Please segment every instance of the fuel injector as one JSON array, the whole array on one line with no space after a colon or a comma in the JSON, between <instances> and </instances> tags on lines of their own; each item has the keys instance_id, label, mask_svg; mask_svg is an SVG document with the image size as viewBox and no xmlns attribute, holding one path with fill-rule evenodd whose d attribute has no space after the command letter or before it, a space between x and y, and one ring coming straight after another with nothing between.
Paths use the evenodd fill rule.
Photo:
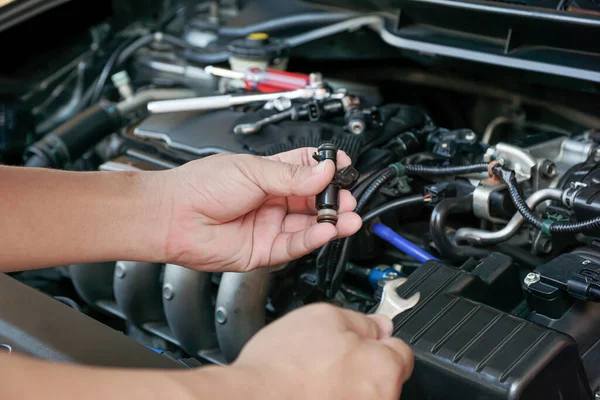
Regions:
<instances>
[{"instance_id":1,"label":"fuel injector","mask_svg":"<svg viewBox=\"0 0 600 400\"><path fill-rule=\"evenodd\" d=\"M350 186L358 180L359 172L350 165L342 170L336 172L332 181L325 189L325 190L316 196L316 207L318 211L317 220L318 223L330 223L336 226L337 220L337 216L339 208L339 190ZM326 160L332 160L337 168L337 157L338 147L331 143L324 143L318 148L316 153L312 157L320 163Z\"/></svg>"}]
</instances>

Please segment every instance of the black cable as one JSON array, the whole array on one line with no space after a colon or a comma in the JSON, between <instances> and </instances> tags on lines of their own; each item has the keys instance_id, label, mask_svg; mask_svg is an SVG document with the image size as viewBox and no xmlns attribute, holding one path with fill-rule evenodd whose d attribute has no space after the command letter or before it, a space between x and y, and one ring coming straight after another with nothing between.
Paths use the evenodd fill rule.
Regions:
<instances>
[{"instance_id":1,"label":"black cable","mask_svg":"<svg viewBox=\"0 0 600 400\"><path fill-rule=\"evenodd\" d=\"M348 256L350 246L351 238L345 238L336 240L321 248L317 257L317 268L320 281L320 286L323 287L328 282L334 282L335 279L339 279L340 274L343 273L344 266ZM387 168L370 178L369 178L360 185L353 191L353 195L359 199L354 212L360 214L365 206L375 193L387 182L396 176L397 170L393 168ZM330 287L328 293L335 293Z\"/></svg>"},{"instance_id":2,"label":"black cable","mask_svg":"<svg viewBox=\"0 0 600 400\"><path fill-rule=\"evenodd\" d=\"M351 239L349 238L345 238L340 240L335 241L329 253L329 259L327 271L327 275L328 279L335 280L340 274L343 269L348 257ZM358 197L357 205L354 212L360 215L365 206L379 189L389 181L397 176L397 170L393 168L387 168L375 177L372 181Z\"/></svg>"},{"instance_id":3,"label":"black cable","mask_svg":"<svg viewBox=\"0 0 600 400\"><path fill-rule=\"evenodd\" d=\"M322 289L324 289L326 282L330 281L334 272L334 267L337 263L338 257L345 238L328 243L321 248L316 258L316 262L318 274L318 286ZM362 196L372 183L379 178L383 171L375 171L367 177L355 187L350 189L355 198L361 198Z\"/></svg>"},{"instance_id":4,"label":"black cable","mask_svg":"<svg viewBox=\"0 0 600 400\"><path fill-rule=\"evenodd\" d=\"M113 52L104 66L98 78L95 83L94 90L92 91L92 95L90 99L90 104L94 104L99 100L105 85L112 71L118 63L119 55L132 44L136 42L139 39L136 37L128 40L119 45L114 52Z\"/></svg>"},{"instance_id":5,"label":"black cable","mask_svg":"<svg viewBox=\"0 0 600 400\"><path fill-rule=\"evenodd\" d=\"M469 246L463 246L453 243L448 236L446 232L447 221L450 216L456 214L469 214L473 212L472 196L466 196L464 197L449 198L440 202L433 210L430 221L430 233L438 251L443 258L456 262L462 262L472 257L483 257L488 255L489 251Z\"/></svg>"},{"instance_id":6,"label":"black cable","mask_svg":"<svg viewBox=\"0 0 600 400\"><path fill-rule=\"evenodd\" d=\"M460 166L449 166L445 167L441 166L427 166L411 164L412 165L404 165L404 170L407 175L417 175L444 176L448 176L486 172L488 169L488 163L481 163L479 164Z\"/></svg>"},{"instance_id":7,"label":"black cable","mask_svg":"<svg viewBox=\"0 0 600 400\"><path fill-rule=\"evenodd\" d=\"M552 221L546 221L539 217L527 204L520 190L514 171L510 170L506 170L500 167L495 167L492 172L502 179L507 186L509 194L516 208L526 221L536 228L545 233L580 233L584 231L595 230L600 229L600 217L596 217L590 220L576 223L555 223Z\"/></svg>"},{"instance_id":8,"label":"black cable","mask_svg":"<svg viewBox=\"0 0 600 400\"><path fill-rule=\"evenodd\" d=\"M365 206L371 199L376 192L384 185L391 180L397 177L397 169L389 167L384 170L372 181L360 197L357 203L355 210L356 214L360 214Z\"/></svg>"},{"instance_id":9,"label":"black cable","mask_svg":"<svg viewBox=\"0 0 600 400\"><path fill-rule=\"evenodd\" d=\"M362 219L364 223L368 222L386 212L423 203L424 198L421 194L412 196L396 200L386 204L366 214ZM345 265L347 261L353 237L349 237L344 239L338 260L332 277L328 295L333 296L340 287L345 269Z\"/></svg>"},{"instance_id":10,"label":"black cable","mask_svg":"<svg viewBox=\"0 0 600 400\"><path fill-rule=\"evenodd\" d=\"M119 55L116 65L121 65L138 50L143 47L149 45L154 39L154 34L147 34L142 36L130 43L127 47L123 48Z\"/></svg>"},{"instance_id":11,"label":"black cable","mask_svg":"<svg viewBox=\"0 0 600 400\"><path fill-rule=\"evenodd\" d=\"M186 41L175 36L168 34L157 32L135 37L122 43L111 55L104 67L95 83L90 102L92 104L96 103L100 98L110 75L115 68L120 66L132 56L136 52L141 48L147 46L155 40L161 41L186 50L190 46Z\"/></svg>"},{"instance_id":12,"label":"black cable","mask_svg":"<svg viewBox=\"0 0 600 400\"><path fill-rule=\"evenodd\" d=\"M363 225L370 221L379 217L385 213L414 205L423 204L424 202L424 196L420 195L411 196L395 200L391 202L385 204L365 214L362 218Z\"/></svg>"},{"instance_id":13,"label":"black cable","mask_svg":"<svg viewBox=\"0 0 600 400\"><path fill-rule=\"evenodd\" d=\"M335 294L340 284L351 247L352 236L344 239L335 241L330 247L321 250L318 259L325 259L323 255L328 254L326 266L326 280L331 282L328 294L331 295ZM412 174L419 174L439 176L447 176L487 171L489 164L476 164L467 166L434 167L418 165L407 165L403 166L404 170L407 175ZM365 207L374 195L380 188L391 180L398 176L399 169L395 167L388 167L375 177L372 180L367 186L359 186L356 191L364 189L364 192L355 194L358 200L355 212L360 215ZM406 203L401 202L395 207L403 207L414 203L409 201ZM423 196L416 196L412 198L419 198L419 202L423 201ZM479 249L472 248L474 253L481 253ZM466 248L468 246L460 246Z\"/></svg>"}]
</instances>

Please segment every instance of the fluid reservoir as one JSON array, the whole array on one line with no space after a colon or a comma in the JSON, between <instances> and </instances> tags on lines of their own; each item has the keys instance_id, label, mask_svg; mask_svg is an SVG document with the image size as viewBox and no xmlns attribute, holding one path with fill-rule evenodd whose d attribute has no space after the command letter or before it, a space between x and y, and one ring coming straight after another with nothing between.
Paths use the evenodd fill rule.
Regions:
<instances>
[{"instance_id":1,"label":"fluid reservoir","mask_svg":"<svg viewBox=\"0 0 600 400\"><path fill-rule=\"evenodd\" d=\"M260 32L250 34L245 38L232 41L228 46L228 50L230 54L229 63L232 70L240 72L245 72L252 68L286 70L289 57L289 47L280 39L271 37L269 34Z\"/></svg>"}]
</instances>

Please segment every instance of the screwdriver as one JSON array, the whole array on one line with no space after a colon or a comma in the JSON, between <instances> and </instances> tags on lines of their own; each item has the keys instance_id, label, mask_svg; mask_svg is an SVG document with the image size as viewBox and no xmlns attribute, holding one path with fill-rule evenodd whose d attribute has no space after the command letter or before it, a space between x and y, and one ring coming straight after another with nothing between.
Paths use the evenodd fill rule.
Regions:
<instances>
[{"instance_id":1,"label":"screwdriver","mask_svg":"<svg viewBox=\"0 0 600 400\"><path fill-rule=\"evenodd\" d=\"M239 72L212 66L206 66L205 72L212 75L226 78L237 79L244 81L247 90L256 90L263 93L270 93L282 91L287 91L304 88L310 84L310 79L308 75L287 72L270 69L264 70L257 68L252 68L245 72Z\"/></svg>"}]
</instances>

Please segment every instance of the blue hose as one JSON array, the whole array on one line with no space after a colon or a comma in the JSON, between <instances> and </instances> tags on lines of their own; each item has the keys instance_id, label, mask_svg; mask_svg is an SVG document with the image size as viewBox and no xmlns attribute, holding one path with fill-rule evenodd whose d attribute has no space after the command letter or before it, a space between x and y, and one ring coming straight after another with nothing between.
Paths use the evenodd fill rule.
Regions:
<instances>
[{"instance_id":1,"label":"blue hose","mask_svg":"<svg viewBox=\"0 0 600 400\"><path fill-rule=\"evenodd\" d=\"M375 223L372 228L372 232L382 239L388 242L398 249L420 262L425 262L431 260L439 261L437 258L421 249L416 245L399 235L387 226L380 223Z\"/></svg>"}]
</instances>

